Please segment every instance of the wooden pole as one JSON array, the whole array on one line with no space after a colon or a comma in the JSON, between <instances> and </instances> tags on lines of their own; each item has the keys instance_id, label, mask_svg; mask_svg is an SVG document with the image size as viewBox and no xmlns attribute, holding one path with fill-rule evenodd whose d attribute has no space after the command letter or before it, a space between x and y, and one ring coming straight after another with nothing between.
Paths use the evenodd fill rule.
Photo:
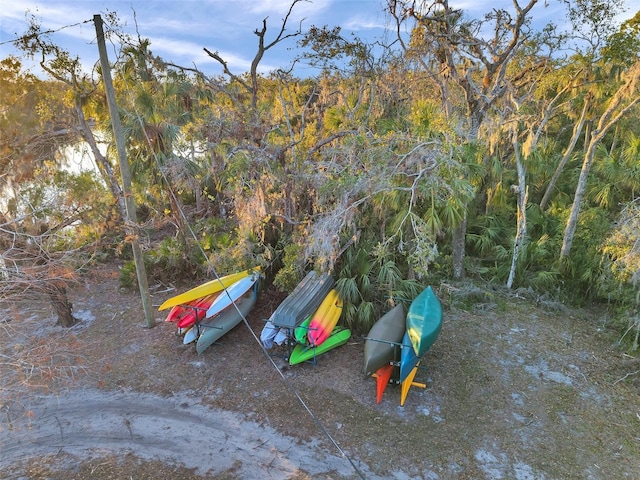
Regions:
<instances>
[{"instance_id":1,"label":"wooden pole","mask_svg":"<svg viewBox=\"0 0 640 480\"><path fill-rule=\"evenodd\" d=\"M127 158L121 123L117 107L104 38L103 23L100 15L94 15L93 19L96 31L104 86L114 134L122 179L126 210L126 232L132 247L136 269L138 284L141 296L147 327L152 328L155 324L155 319L152 310L147 278L143 258L138 239L138 229L137 218L131 184L131 175Z\"/></svg>"}]
</instances>

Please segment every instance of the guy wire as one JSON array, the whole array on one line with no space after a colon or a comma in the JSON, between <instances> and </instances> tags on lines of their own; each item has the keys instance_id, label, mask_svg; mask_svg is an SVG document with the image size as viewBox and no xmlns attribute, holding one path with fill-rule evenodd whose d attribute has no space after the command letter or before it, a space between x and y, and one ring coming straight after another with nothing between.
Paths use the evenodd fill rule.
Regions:
<instances>
[{"instance_id":1,"label":"guy wire","mask_svg":"<svg viewBox=\"0 0 640 480\"><path fill-rule=\"evenodd\" d=\"M231 301L251 335L260 347L263 353L278 373L285 385L312 418L318 427L330 441L338 451L350 464L359 477L364 480L366 479L363 473L357 466L352 458L343 450L318 417L311 409L292 384L284 375L282 371L277 365L249 324L247 319L239 309L235 301L229 296ZM210 262L195 233L191 227L189 220L184 212L166 175L164 170L161 166L155 151L151 148L152 153L155 162L167 186L168 191L172 198L180 216L197 245L204 258L209 262L209 268L216 280L222 283L221 279L214 267ZM131 102L137 119L144 133L145 139L150 147L151 141L144 127L144 122L134 102ZM134 97L128 85L126 87L130 100ZM224 292L229 295L226 286Z\"/></svg>"}]
</instances>

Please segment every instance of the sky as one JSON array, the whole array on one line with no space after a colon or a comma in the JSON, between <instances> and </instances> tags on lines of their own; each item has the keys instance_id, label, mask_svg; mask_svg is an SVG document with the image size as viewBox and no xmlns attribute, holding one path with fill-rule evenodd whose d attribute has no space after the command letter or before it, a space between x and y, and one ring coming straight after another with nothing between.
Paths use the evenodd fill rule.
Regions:
<instances>
[{"instance_id":1,"label":"sky","mask_svg":"<svg viewBox=\"0 0 640 480\"><path fill-rule=\"evenodd\" d=\"M262 28L263 19L267 19L267 42L274 39L291 4L290 0L0 0L0 59L17 53L10 41L26 31L32 14L41 24L43 30L52 30L51 40L80 58L84 67L88 72L99 60L93 16L100 13L107 29L107 12L116 12L125 32L136 35L136 23L139 36L151 40L151 52L167 61L187 67L195 67L208 74L220 74L220 66L204 52L203 47L211 51L218 51L234 73L247 72L257 49L257 36L252 32ZM369 42L389 40L394 33L387 30L383 6L386 0L305 0L295 5L286 32L294 32L302 22L302 31L311 26L340 26L344 35L348 36L352 33ZM289 40L283 45L268 51L260 63L262 72L287 67L295 53L296 40ZM478 17L492 8L505 8L513 12L512 0L449 1L451 7L464 9L469 15ZM558 0L546 0L533 7L535 18L542 24L549 20L563 22ZM304 68L300 67L294 72L299 76L305 76ZM109 52L111 62L116 58L112 47ZM638 0L626 0L629 6Z\"/></svg>"}]
</instances>

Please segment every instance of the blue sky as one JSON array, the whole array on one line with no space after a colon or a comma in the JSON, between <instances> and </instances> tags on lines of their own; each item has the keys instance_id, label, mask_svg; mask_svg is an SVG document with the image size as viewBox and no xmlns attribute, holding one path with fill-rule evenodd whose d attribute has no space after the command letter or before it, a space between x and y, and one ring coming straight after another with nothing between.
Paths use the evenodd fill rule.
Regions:
<instances>
[{"instance_id":1,"label":"blue sky","mask_svg":"<svg viewBox=\"0 0 640 480\"><path fill-rule=\"evenodd\" d=\"M219 73L219 66L203 52L203 47L218 52L228 63L234 73L246 72L255 53L257 37L252 33L262 26L263 19L267 18L267 41L272 40L279 30L281 20L287 13L292 0L26 0L0 0L0 59L15 52L9 41L25 32L28 24L27 16L34 15L41 23L44 30L59 30L51 36L52 40L80 57L85 67L89 69L99 60L93 22L83 23L99 13L106 22L106 12L116 12L126 31L135 35L136 20L141 37L150 39L152 52L168 61L190 67L196 66L207 73ZM344 34L352 33L368 41L379 40L394 34L385 31L384 0L309 0L295 5L287 31L294 31L302 20L303 31L312 25L341 26ZM291 40L278 49L270 50L261 62L263 72L287 66L294 53L295 41ZM450 1L450 6L463 9L473 16L478 16L496 6L513 10L512 0L474 1ZM543 0L534 9L536 18L542 23L552 19L557 23L563 22L558 0L551 0L545 9ZM296 74L304 76L304 70L297 70ZM628 0L626 5L630 5L636 0ZM110 50L111 61L115 53Z\"/></svg>"}]
</instances>

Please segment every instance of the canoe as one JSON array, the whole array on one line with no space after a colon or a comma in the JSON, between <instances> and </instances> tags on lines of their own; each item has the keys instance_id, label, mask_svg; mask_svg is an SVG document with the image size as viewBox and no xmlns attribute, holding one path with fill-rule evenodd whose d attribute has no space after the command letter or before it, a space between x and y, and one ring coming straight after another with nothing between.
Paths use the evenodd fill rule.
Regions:
<instances>
[{"instance_id":1,"label":"canoe","mask_svg":"<svg viewBox=\"0 0 640 480\"><path fill-rule=\"evenodd\" d=\"M217 278L185 292L168 299L157 309L160 311L179 305L183 305L206 296L210 294L218 292L231 285L241 279L248 276L255 271L260 271L260 266L255 266L257 267L240 272Z\"/></svg>"},{"instance_id":2,"label":"canoe","mask_svg":"<svg viewBox=\"0 0 640 480\"><path fill-rule=\"evenodd\" d=\"M218 293L215 293L202 298L185 306L183 314L179 316L174 320L178 327L181 329L187 330L197 322L203 319L207 310L217 297Z\"/></svg>"},{"instance_id":3,"label":"canoe","mask_svg":"<svg viewBox=\"0 0 640 480\"><path fill-rule=\"evenodd\" d=\"M406 330L406 317L404 308L400 303L382 316L372 327L366 337L364 348L364 367L363 371L366 377L371 375L387 364L400 360L400 344Z\"/></svg>"},{"instance_id":4,"label":"canoe","mask_svg":"<svg viewBox=\"0 0 640 480\"><path fill-rule=\"evenodd\" d=\"M236 326L247 316L256 303L257 299L257 295L255 291L240 299L236 303L237 309L232 306L228 308L210 320L199 325L200 333L196 343L196 350L199 355L211 345Z\"/></svg>"},{"instance_id":5,"label":"canoe","mask_svg":"<svg viewBox=\"0 0 640 480\"><path fill-rule=\"evenodd\" d=\"M293 329L296 327L310 315L316 311L322 301L334 285L334 278L329 274L318 275L315 271L310 271L305 277L294 289L280 304L272 314L269 320L270 323L277 328L288 328Z\"/></svg>"},{"instance_id":6,"label":"canoe","mask_svg":"<svg viewBox=\"0 0 640 480\"><path fill-rule=\"evenodd\" d=\"M416 356L420 358L425 354L436 340L440 332L442 325L442 308L440 302L430 285L414 299L409 308L406 321L406 328L408 336Z\"/></svg>"},{"instance_id":7,"label":"canoe","mask_svg":"<svg viewBox=\"0 0 640 480\"><path fill-rule=\"evenodd\" d=\"M318 308L311 319L308 331L308 343L312 346L320 346L332 333L338 322L342 311L342 303L336 290L332 288Z\"/></svg>"},{"instance_id":8,"label":"canoe","mask_svg":"<svg viewBox=\"0 0 640 480\"><path fill-rule=\"evenodd\" d=\"M289 358L289 364L293 365L314 359L318 356L346 343L349 339L351 335L351 330L340 327L336 327L334 331L323 343L316 347L299 344L295 346Z\"/></svg>"},{"instance_id":9,"label":"canoe","mask_svg":"<svg viewBox=\"0 0 640 480\"><path fill-rule=\"evenodd\" d=\"M255 272L250 275L241 279L225 289L214 301L210 306L206 312L206 318L211 318L218 314L224 310L247 293L250 289L254 287L260 276L260 273Z\"/></svg>"},{"instance_id":10,"label":"canoe","mask_svg":"<svg viewBox=\"0 0 640 480\"><path fill-rule=\"evenodd\" d=\"M400 373L399 380L401 383L405 381L417 365L420 360L415 353L407 332L405 332L402 342L402 345L400 357Z\"/></svg>"}]
</instances>

